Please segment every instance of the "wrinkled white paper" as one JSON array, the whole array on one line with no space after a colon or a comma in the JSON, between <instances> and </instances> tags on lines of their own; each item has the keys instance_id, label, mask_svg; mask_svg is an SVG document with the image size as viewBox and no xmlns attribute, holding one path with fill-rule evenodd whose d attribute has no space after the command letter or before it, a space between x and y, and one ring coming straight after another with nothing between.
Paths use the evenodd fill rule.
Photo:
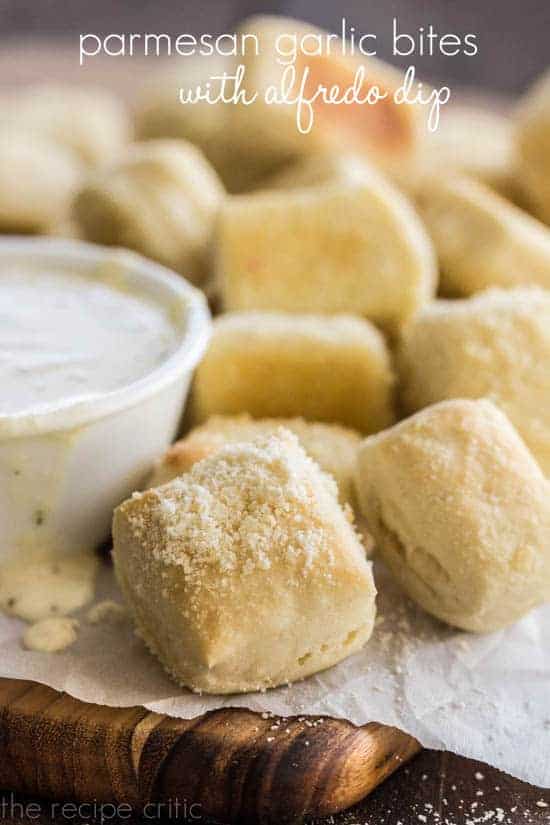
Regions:
<instances>
[{"instance_id":1,"label":"wrinkled white paper","mask_svg":"<svg viewBox=\"0 0 550 825\"><path fill-rule=\"evenodd\" d=\"M343 717L359 725L373 720L393 725L413 735L426 747L445 749L489 763L535 785L550 787L550 605L544 606L504 631L483 636L458 632L437 622L405 599L380 565L375 565L378 590L378 619L373 637L361 653L330 669L295 685L261 693L224 697L198 696L179 688L168 677L133 632L129 619L93 625L86 621L86 610L82 611L79 639L73 647L57 655L25 651L20 644L24 623L0 615L0 676L35 680L84 700L116 706L142 704L157 712L190 718L217 707L243 706L280 715L310 714ZM98 599L120 599L111 569L105 563L99 577Z\"/></svg>"}]
</instances>

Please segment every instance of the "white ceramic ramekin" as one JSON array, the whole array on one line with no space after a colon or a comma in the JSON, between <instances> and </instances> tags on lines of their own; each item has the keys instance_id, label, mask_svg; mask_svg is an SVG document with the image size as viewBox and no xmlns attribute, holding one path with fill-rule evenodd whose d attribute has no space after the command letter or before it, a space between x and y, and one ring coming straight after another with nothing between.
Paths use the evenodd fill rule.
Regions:
<instances>
[{"instance_id":1,"label":"white ceramic ramekin","mask_svg":"<svg viewBox=\"0 0 550 825\"><path fill-rule=\"evenodd\" d=\"M84 549L97 545L108 537L113 508L141 485L154 460L163 452L176 434L194 368L202 356L210 335L210 316L204 296L181 277L152 262L132 253L74 241L40 238L35 239L5 238L0 241L0 271L11 264L41 264L51 270L57 266L77 272L90 274L112 264L123 274L126 285L169 308L180 332L180 339L174 352L164 363L140 380L120 389L89 400L63 404L32 415L0 415L0 562L13 558L20 550L45 544L63 551Z\"/></svg>"}]
</instances>

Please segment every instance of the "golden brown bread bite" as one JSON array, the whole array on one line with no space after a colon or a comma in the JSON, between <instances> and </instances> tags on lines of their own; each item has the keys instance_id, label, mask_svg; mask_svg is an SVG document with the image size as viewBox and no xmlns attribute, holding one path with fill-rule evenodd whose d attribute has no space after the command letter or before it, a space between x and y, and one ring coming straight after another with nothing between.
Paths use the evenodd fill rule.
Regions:
<instances>
[{"instance_id":1,"label":"golden brown bread bite","mask_svg":"<svg viewBox=\"0 0 550 825\"><path fill-rule=\"evenodd\" d=\"M131 129L129 116L122 102L105 89L59 85L42 84L26 88L3 100L2 115L3 123L11 123L15 129L48 139L74 153L84 164L93 167L112 162L121 152L131 138Z\"/></svg>"},{"instance_id":2,"label":"golden brown bread bite","mask_svg":"<svg viewBox=\"0 0 550 825\"><path fill-rule=\"evenodd\" d=\"M246 89L259 93L253 105L232 105L228 107L228 138L256 154L260 152L273 159L289 159L332 148L345 148L365 153L374 162L390 172L415 158L420 132L424 128L423 115L415 105L397 105L392 97L403 82L403 73L374 58L344 55L341 40L332 35L330 54L326 44L327 32L303 22L277 16L257 15L246 20L239 29L239 35L256 37L260 48L249 38L244 56L234 61L245 67ZM386 97L373 105L354 103L330 105L318 98L314 105L314 126L308 133L300 132L297 126L297 106L291 103L280 105L266 102L266 92L271 88L284 88L295 95L305 78L304 89L306 97L311 97L320 86L331 87L338 86L342 94L353 85L357 70L365 72L359 86L361 99L375 85ZM322 55L313 55L319 49L314 45L320 39L322 44ZM295 70L294 83L289 76ZM297 45L294 61L294 39Z\"/></svg>"},{"instance_id":3,"label":"golden brown bread bite","mask_svg":"<svg viewBox=\"0 0 550 825\"><path fill-rule=\"evenodd\" d=\"M435 257L429 238L416 213L405 197L373 171L364 166L356 182L296 189L271 190L228 198L221 211L217 231L216 269L218 286L226 310L270 310L329 314L353 313L393 329L399 327L434 295L437 276Z\"/></svg>"},{"instance_id":4,"label":"golden brown bread bite","mask_svg":"<svg viewBox=\"0 0 550 825\"><path fill-rule=\"evenodd\" d=\"M444 399L488 397L503 409L537 459L546 475L550 474L550 292L532 287L506 291L494 289L464 300L434 302L413 320L404 332L397 361L400 380L400 393L405 411L412 412Z\"/></svg>"},{"instance_id":5,"label":"golden brown bread bite","mask_svg":"<svg viewBox=\"0 0 550 825\"><path fill-rule=\"evenodd\" d=\"M516 138L518 158L517 179L531 206L540 219L550 224L550 71L543 75L520 103L516 117Z\"/></svg>"},{"instance_id":6,"label":"golden brown bread bite","mask_svg":"<svg viewBox=\"0 0 550 825\"><path fill-rule=\"evenodd\" d=\"M467 296L492 286L511 287L533 284L550 288L550 230L526 213L474 179L451 174L434 176L423 187L418 199L419 209L433 240L441 268L441 288L443 293L450 296Z\"/></svg>"},{"instance_id":7,"label":"golden brown bread bite","mask_svg":"<svg viewBox=\"0 0 550 825\"><path fill-rule=\"evenodd\" d=\"M379 553L405 591L426 610L447 623L469 631L490 632L513 622L550 597L550 484L504 413L487 400L453 400L434 405L384 432L366 439L359 451L357 487L360 503L370 531L374 536Z\"/></svg>"},{"instance_id":8,"label":"golden brown bread bite","mask_svg":"<svg viewBox=\"0 0 550 825\"><path fill-rule=\"evenodd\" d=\"M231 444L194 465L190 472L159 488L135 495L116 510L113 529L115 571L140 635L180 685L211 693L230 693L262 689L300 679L332 665L361 648L371 635L375 614L375 590L371 569L357 535L337 501L336 485L304 452L294 435L282 428L278 434L245 443Z\"/></svg>"},{"instance_id":9,"label":"golden brown bread bite","mask_svg":"<svg viewBox=\"0 0 550 825\"><path fill-rule=\"evenodd\" d=\"M74 205L74 215L86 239L99 243L119 245L135 250L181 273L194 282L200 282L208 272L209 244L218 209L224 196L224 189L215 172L198 148L183 141L158 141L132 145L113 166L91 177L78 193Z\"/></svg>"},{"instance_id":10,"label":"golden brown bread bite","mask_svg":"<svg viewBox=\"0 0 550 825\"><path fill-rule=\"evenodd\" d=\"M270 313L233 313L216 318L210 344L195 376L193 403L195 420L201 423L216 414L233 415L246 412L256 418L301 416L308 420L342 424L364 432L374 432L392 423L394 419L393 400L394 377L389 352L382 334L368 321L350 316L319 317Z\"/></svg>"},{"instance_id":11,"label":"golden brown bread bite","mask_svg":"<svg viewBox=\"0 0 550 825\"><path fill-rule=\"evenodd\" d=\"M195 428L182 439L173 444L158 463L148 482L149 487L159 486L188 471L198 461L216 452L227 443L250 441L260 436L275 433L283 426L295 434L306 453L319 464L322 470L330 474L338 485L340 502L354 504L353 486L352 482L360 436L356 431L339 425L305 421L301 418L285 419L253 419L247 414L235 416L215 415L204 424Z\"/></svg>"},{"instance_id":12,"label":"golden brown bread bite","mask_svg":"<svg viewBox=\"0 0 550 825\"><path fill-rule=\"evenodd\" d=\"M47 233L55 226L66 219L70 209L70 203L83 177L82 164L72 152L45 137L19 130L14 127L3 127L0 131L0 232L23 233Z\"/></svg>"}]
</instances>

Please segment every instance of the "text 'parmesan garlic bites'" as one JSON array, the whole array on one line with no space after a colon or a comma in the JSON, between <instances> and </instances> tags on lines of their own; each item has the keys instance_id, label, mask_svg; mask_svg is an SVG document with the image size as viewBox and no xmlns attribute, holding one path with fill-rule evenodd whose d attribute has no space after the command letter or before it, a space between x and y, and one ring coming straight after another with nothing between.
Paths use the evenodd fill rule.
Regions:
<instances>
[{"instance_id":1,"label":"text 'parmesan garlic bites'","mask_svg":"<svg viewBox=\"0 0 550 825\"><path fill-rule=\"evenodd\" d=\"M550 230L531 216L475 180L459 176L435 176L423 187L418 199L418 204L435 246L441 266L441 286L443 293L452 296L468 296L491 286L512 287L532 284L550 288Z\"/></svg>"},{"instance_id":2,"label":"text 'parmesan garlic bites'","mask_svg":"<svg viewBox=\"0 0 550 825\"><path fill-rule=\"evenodd\" d=\"M550 477L550 292L534 288L491 290L466 300L434 302L415 318L404 332L398 360L402 401L406 411L411 412L445 399L488 397L504 410L540 464L545 474Z\"/></svg>"},{"instance_id":3,"label":"text 'parmesan garlic bites'","mask_svg":"<svg viewBox=\"0 0 550 825\"><path fill-rule=\"evenodd\" d=\"M2 120L17 129L44 137L74 152L83 163L92 167L109 163L118 156L130 139L131 131L129 116L122 102L105 89L77 87L58 85L38 85L30 87L3 101Z\"/></svg>"},{"instance_id":4,"label":"text 'parmesan garlic bites'","mask_svg":"<svg viewBox=\"0 0 550 825\"><path fill-rule=\"evenodd\" d=\"M44 137L10 127L0 129L0 232L47 233L67 218L73 196L82 180L83 172L82 165L76 156L65 148Z\"/></svg>"},{"instance_id":5,"label":"text 'parmesan garlic bites'","mask_svg":"<svg viewBox=\"0 0 550 825\"><path fill-rule=\"evenodd\" d=\"M210 693L242 692L266 688L300 679L332 665L361 648L371 635L375 614L375 590L371 569L357 535L337 500L335 483L304 452L294 435L282 428L277 435L227 446L194 465L190 472L159 488L136 495L116 509L113 528L115 571L140 635L179 684Z\"/></svg>"},{"instance_id":6,"label":"text 'parmesan garlic bites'","mask_svg":"<svg viewBox=\"0 0 550 825\"><path fill-rule=\"evenodd\" d=\"M538 217L550 225L550 71L538 81L520 104L517 115L517 129L516 133L518 157L518 182Z\"/></svg>"},{"instance_id":7,"label":"text 'parmesan garlic bites'","mask_svg":"<svg viewBox=\"0 0 550 825\"><path fill-rule=\"evenodd\" d=\"M273 190L228 198L221 211L217 231L217 279L224 306L229 310L270 310L317 313L354 313L391 328L399 327L433 296L436 284L436 261L429 238L414 210L405 197L379 176L363 168L365 178L353 185L339 185L277 191Z\"/></svg>"},{"instance_id":8,"label":"text 'parmesan garlic bites'","mask_svg":"<svg viewBox=\"0 0 550 825\"><path fill-rule=\"evenodd\" d=\"M211 415L248 413L256 418L300 416L308 420L342 424L366 433L376 432L394 421L393 398L394 377L389 353L382 334L366 320L350 316L319 317L268 313L236 313L222 316L215 320L212 338L206 353L196 372L194 387L194 414L197 421L206 421Z\"/></svg>"},{"instance_id":9,"label":"text 'parmesan garlic bites'","mask_svg":"<svg viewBox=\"0 0 550 825\"><path fill-rule=\"evenodd\" d=\"M504 413L487 400L452 400L429 407L384 433L366 439L359 451L357 490L368 527L375 539L379 553L405 591L428 612L454 626L475 632L490 632L510 624L550 597L550 484Z\"/></svg>"},{"instance_id":10,"label":"text 'parmesan garlic bites'","mask_svg":"<svg viewBox=\"0 0 550 825\"><path fill-rule=\"evenodd\" d=\"M236 64L244 67L243 85L250 95L257 94L256 100L249 105L240 104L228 106L228 138L255 153L263 151L266 156L277 159L290 158L332 148L347 148L366 153L377 164L390 171L408 163L416 152L420 130L424 128L419 106L395 104L394 94L403 84L402 72L374 58L351 56L349 46L345 55L342 40L334 35L300 21L265 15L258 15L246 20L239 29L239 35L246 40L244 54L236 59ZM329 104L318 94L312 105L314 118L313 127L308 131L308 108L302 105L301 132L298 126L298 106L293 102L301 90L305 99L312 99L321 86L329 90L338 87L340 98L353 86L362 100L371 95L369 103L350 102L348 94L346 103ZM274 101L273 90L286 90L286 102L281 104ZM380 91L382 98L373 103L374 87Z\"/></svg>"},{"instance_id":11,"label":"text 'parmesan garlic bites'","mask_svg":"<svg viewBox=\"0 0 550 825\"><path fill-rule=\"evenodd\" d=\"M159 486L188 471L198 461L216 452L228 443L248 441L263 435L273 434L282 426L294 433L307 454L317 462L322 469L333 477L337 484L341 503L354 503L353 478L360 437L354 430L337 425L306 421L300 418L288 419L254 419L246 415L226 416L215 415L204 424L195 428L184 438L172 445L158 463L148 483L150 487Z\"/></svg>"},{"instance_id":12,"label":"text 'parmesan garlic bites'","mask_svg":"<svg viewBox=\"0 0 550 825\"><path fill-rule=\"evenodd\" d=\"M194 282L202 281L208 270L208 251L213 225L224 194L224 189L215 172L198 148L183 141L152 141L131 146L116 164L90 178L75 199L74 210L77 221L87 239L99 243L122 246L139 252L179 272Z\"/></svg>"}]
</instances>

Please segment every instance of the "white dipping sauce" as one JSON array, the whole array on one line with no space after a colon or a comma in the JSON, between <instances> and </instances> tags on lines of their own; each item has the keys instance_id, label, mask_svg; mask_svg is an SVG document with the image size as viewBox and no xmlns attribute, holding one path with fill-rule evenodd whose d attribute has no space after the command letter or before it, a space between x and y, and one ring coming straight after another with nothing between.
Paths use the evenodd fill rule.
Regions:
<instances>
[{"instance_id":1,"label":"white dipping sauce","mask_svg":"<svg viewBox=\"0 0 550 825\"><path fill-rule=\"evenodd\" d=\"M118 289L116 276L110 284L103 268L103 277L97 280L66 272L11 267L0 270L0 414L20 414L63 405L117 390L142 378L167 359L177 345L177 334L166 309L143 296L132 294L131 289Z\"/></svg>"}]
</instances>

